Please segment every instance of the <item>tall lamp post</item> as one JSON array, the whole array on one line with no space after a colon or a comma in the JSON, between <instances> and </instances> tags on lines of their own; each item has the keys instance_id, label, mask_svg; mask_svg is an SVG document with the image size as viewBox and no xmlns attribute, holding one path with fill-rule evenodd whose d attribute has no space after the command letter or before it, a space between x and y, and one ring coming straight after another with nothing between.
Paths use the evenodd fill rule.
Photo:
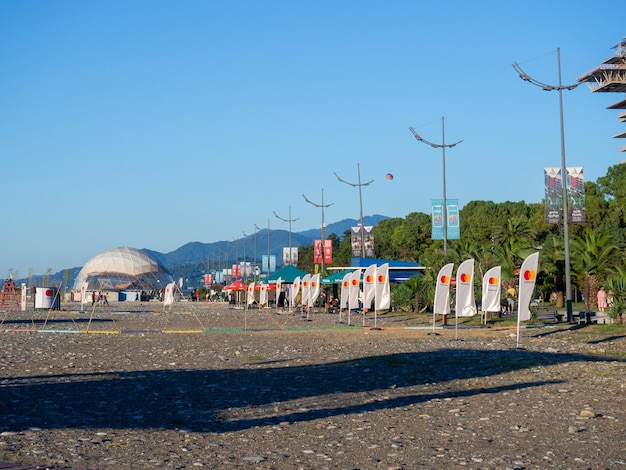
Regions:
<instances>
[{"instance_id":1,"label":"tall lamp post","mask_svg":"<svg viewBox=\"0 0 626 470\"><path fill-rule=\"evenodd\" d=\"M309 200L303 193L302 195L306 202L316 207L321 208L322 216L321 237L321 251L322 249L321 258L321 273L325 272L324 271L325 265L325 228L324 213L324 209L333 205L334 203L324 205L324 190L322 189L321 205Z\"/></svg>"},{"instance_id":2,"label":"tall lamp post","mask_svg":"<svg viewBox=\"0 0 626 470\"><path fill-rule=\"evenodd\" d=\"M289 223L289 264L293 266L292 251L292 236L291 223L296 221L299 220L298 218L294 219L291 218L291 206L289 206L289 217L290 218L286 219L278 215L275 211L273 212L276 217L281 220Z\"/></svg>"},{"instance_id":3,"label":"tall lamp post","mask_svg":"<svg viewBox=\"0 0 626 470\"><path fill-rule=\"evenodd\" d=\"M447 255L447 228L448 224L447 207L446 182L446 176L445 153L446 148L451 148L462 142L461 140L451 144L446 144L445 140L444 117L441 118L442 128L442 144L436 144L424 139L415 131L413 127L409 128L417 140L426 144L434 148L441 148L442 150L443 183L443 239L444 255Z\"/></svg>"},{"instance_id":4,"label":"tall lamp post","mask_svg":"<svg viewBox=\"0 0 626 470\"><path fill-rule=\"evenodd\" d=\"M571 278L571 271L568 208L567 189L567 174L565 152L564 123L563 114L563 103L562 90L574 90L580 83L569 85L562 85L561 73L560 48L557 48L558 85L549 85L536 80L523 71L521 67L515 62L512 64L521 79L541 88L546 91L558 90L559 94L561 160L562 209L563 217L565 278L566 288L566 301L567 321L571 323L573 316ZM588 312L586 321L590 320Z\"/></svg>"},{"instance_id":5,"label":"tall lamp post","mask_svg":"<svg viewBox=\"0 0 626 470\"><path fill-rule=\"evenodd\" d=\"M365 258L364 233L363 213L362 204L362 187L370 184L375 180L371 180L365 183L361 183L360 169L360 165L358 162L357 166L358 178L358 183L352 183L347 181L343 179L335 172L334 173L338 180L338 181L349 185L353 187L358 187L359 193L360 215L360 236L361 254L361 258Z\"/></svg>"}]
</instances>

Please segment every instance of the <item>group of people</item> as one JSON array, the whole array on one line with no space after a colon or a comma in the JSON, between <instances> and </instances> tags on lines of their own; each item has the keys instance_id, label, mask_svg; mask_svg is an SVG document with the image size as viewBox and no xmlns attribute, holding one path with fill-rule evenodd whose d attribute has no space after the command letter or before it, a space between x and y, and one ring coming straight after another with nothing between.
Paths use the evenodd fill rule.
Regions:
<instances>
[{"instance_id":1,"label":"group of people","mask_svg":"<svg viewBox=\"0 0 626 470\"><path fill-rule=\"evenodd\" d=\"M97 301L99 305L109 305L108 298L108 294L106 293L98 292L96 295L96 291L92 291L91 297L92 301L92 305L93 307Z\"/></svg>"}]
</instances>

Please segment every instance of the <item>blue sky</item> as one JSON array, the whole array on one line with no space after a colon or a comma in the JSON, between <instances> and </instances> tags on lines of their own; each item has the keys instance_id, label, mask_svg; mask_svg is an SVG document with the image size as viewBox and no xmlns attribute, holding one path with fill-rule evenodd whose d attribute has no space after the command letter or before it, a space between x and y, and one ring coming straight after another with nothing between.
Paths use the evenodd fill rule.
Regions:
<instances>
[{"instance_id":1,"label":"blue sky","mask_svg":"<svg viewBox=\"0 0 626 470\"><path fill-rule=\"evenodd\" d=\"M563 83L571 83L614 53L611 48L625 36L623 1L570 2L542 1L314 1L73 1L0 1L0 148L3 228L0 232L0 274L16 269L20 277L82 265L101 251L123 245L169 252L190 241L212 242L254 233L254 226L289 229L273 212L287 219L290 205L293 232L320 227L321 210L303 201L302 194L319 204L323 188L326 223L359 216L358 190L336 180L333 172L355 183L359 164L362 181L375 180L362 191L364 213L403 217L412 212L430 212L430 199L442 197L442 151L417 142L407 128L412 125L426 140L441 143L441 117L445 117L445 142L464 141L446 152L447 198L458 198L461 206L473 200L540 202L543 196L543 167L560 167L558 92L546 92L520 80L510 64L516 60L534 79L558 84L556 49L560 46ZM586 179L594 181L622 159L619 140L610 138L624 129L615 112L604 108L624 97L612 94L594 94L584 85L564 94L567 166L584 166Z\"/></svg>"}]
</instances>

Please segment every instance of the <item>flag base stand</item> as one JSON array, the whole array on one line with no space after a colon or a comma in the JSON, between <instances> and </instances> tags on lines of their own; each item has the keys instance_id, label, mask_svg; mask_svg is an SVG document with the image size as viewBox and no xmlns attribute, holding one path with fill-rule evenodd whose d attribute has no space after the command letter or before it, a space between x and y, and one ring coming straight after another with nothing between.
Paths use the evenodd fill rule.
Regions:
<instances>
[{"instance_id":1,"label":"flag base stand","mask_svg":"<svg viewBox=\"0 0 626 470\"><path fill-rule=\"evenodd\" d=\"M440 334L433 331L434 332L429 332L428 335L439 336Z\"/></svg>"}]
</instances>

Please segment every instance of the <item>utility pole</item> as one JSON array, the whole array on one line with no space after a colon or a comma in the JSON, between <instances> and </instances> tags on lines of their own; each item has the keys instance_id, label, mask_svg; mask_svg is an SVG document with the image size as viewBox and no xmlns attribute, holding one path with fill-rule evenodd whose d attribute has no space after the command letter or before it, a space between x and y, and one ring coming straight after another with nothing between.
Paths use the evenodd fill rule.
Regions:
<instances>
[{"instance_id":1,"label":"utility pole","mask_svg":"<svg viewBox=\"0 0 626 470\"><path fill-rule=\"evenodd\" d=\"M524 72L516 61L512 64L521 79L541 88L546 91L558 90L559 94L561 161L561 169L562 203L565 261L566 302L567 320L570 323L573 319L572 295L571 280L571 265L570 254L568 196L567 195L567 173L565 153L564 123L563 112L563 105L562 90L574 90L580 83L569 85L562 85L561 73L560 48L557 48L558 85L551 85L540 82L536 80ZM590 312L586 312L586 322L590 324Z\"/></svg>"},{"instance_id":2,"label":"utility pole","mask_svg":"<svg viewBox=\"0 0 626 470\"><path fill-rule=\"evenodd\" d=\"M303 193L302 195L305 201L311 204L316 207L321 208L322 215L321 238L321 263L320 272L323 273L325 268L325 230L324 209L333 205L335 203L331 203L324 206L324 190L322 189L321 205L309 200Z\"/></svg>"},{"instance_id":3,"label":"utility pole","mask_svg":"<svg viewBox=\"0 0 626 470\"><path fill-rule=\"evenodd\" d=\"M447 256L447 233L448 223L447 206L446 183L446 176L445 153L446 148L451 148L462 142L462 139L452 144L445 144L444 117L441 118L442 128L442 144L436 144L428 141L423 138L415 131L413 127L409 128L417 140L426 144L434 148L442 148L443 182L443 238L444 256Z\"/></svg>"}]
</instances>

